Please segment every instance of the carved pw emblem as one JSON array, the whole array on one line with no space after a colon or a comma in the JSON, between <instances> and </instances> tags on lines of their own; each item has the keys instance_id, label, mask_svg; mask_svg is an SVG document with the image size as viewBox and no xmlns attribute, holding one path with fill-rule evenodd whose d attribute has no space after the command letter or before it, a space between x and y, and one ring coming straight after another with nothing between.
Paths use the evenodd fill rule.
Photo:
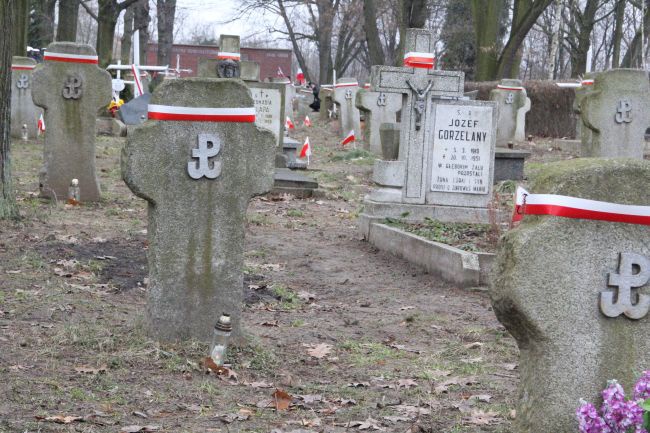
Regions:
<instances>
[{"instance_id":1,"label":"carved pw emblem","mask_svg":"<svg viewBox=\"0 0 650 433\"><path fill-rule=\"evenodd\" d=\"M385 106L387 105L386 98L386 94L382 92L383 93L380 93L377 101L377 105L380 106Z\"/></svg>"},{"instance_id":2,"label":"carved pw emblem","mask_svg":"<svg viewBox=\"0 0 650 433\"><path fill-rule=\"evenodd\" d=\"M345 95L345 99L352 99L352 91L348 89L347 91L346 89Z\"/></svg>"},{"instance_id":3,"label":"carved pw emblem","mask_svg":"<svg viewBox=\"0 0 650 433\"><path fill-rule=\"evenodd\" d=\"M21 74L17 81L16 82L16 87L19 89L27 89L29 86L29 77L25 74Z\"/></svg>"},{"instance_id":4,"label":"carved pw emblem","mask_svg":"<svg viewBox=\"0 0 650 433\"><path fill-rule=\"evenodd\" d=\"M221 144L218 138L212 134L198 134L198 148L192 149L192 158L197 158L198 161L190 160L187 165L188 175L194 179L199 179L204 176L209 179L216 179L221 173L221 169L222 165L220 161L210 161L210 158L217 156L220 152L221 148Z\"/></svg>"},{"instance_id":5,"label":"carved pw emblem","mask_svg":"<svg viewBox=\"0 0 650 433\"><path fill-rule=\"evenodd\" d=\"M647 315L650 308L650 296L638 293L637 302L633 305L633 298L631 289L645 285L650 278L650 262L644 256L633 253L624 253L620 253L619 274L613 273L609 273L609 285L618 287L618 293L614 302L614 292L601 292L600 297L600 309L605 316L614 318L622 314L631 319L640 319Z\"/></svg>"},{"instance_id":6,"label":"carved pw emblem","mask_svg":"<svg viewBox=\"0 0 650 433\"><path fill-rule=\"evenodd\" d=\"M618 123L632 123L631 113L632 109L631 101L624 99L619 101L617 109L617 113L615 115L615 121Z\"/></svg>"},{"instance_id":7,"label":"carved pw emblem","mask_svg":"<svg viewBox=\"0 0 650 433\"><path fill-rule=\"evenodd\" d=\"M82 94L82 82L80 78L75 76L68 76L64 84L62 96L66 99L79 99Z\"/></svg>"},{"instance_id":8,"label":"carved pw emblem","mask_svg":"<svg viewBox=\"0 0 650 433\"><path fill-rule=\"evenodd\" d=\"M507 104L512 104L514 101L514 94L511 92L509 92L506 97L505 102Z\"/></svg>"}]
</instances>

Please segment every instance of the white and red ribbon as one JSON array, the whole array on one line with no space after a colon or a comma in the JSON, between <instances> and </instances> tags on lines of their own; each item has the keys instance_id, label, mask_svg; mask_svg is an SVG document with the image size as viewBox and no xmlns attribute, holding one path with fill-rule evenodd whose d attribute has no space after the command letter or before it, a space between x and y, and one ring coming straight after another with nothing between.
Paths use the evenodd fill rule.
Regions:
<instances>
[{"instance_id":1,"label":"white and red ribbon","mask_svg":"<svg viewBox=\"0 0 650 433\"><path fill-rule=\"evenodd\" d=\"M524 189L518 186L515 198L515 209L512 221L520 221L524 215L550 215L568 218L583 219L646 225L650 225L650 206L627 205L591 200L567 196L548 194L530 194Z\"/></svg>"},{"instance_id":2,"label":"white and red ribbon","mask_svg":"<svg viewBox=\"0 0 650 433\"><path fill-rule=\"evenodd\" d=\"M131 69L134 77L134 81L136 85L137 93L136 97L144 95L142 82L140 77L139 70L136 65L132 65Z\"/></svg>"},{"instance_id":3,"label":"white and red ribbon","mask_svg":"<svg viewBox=\"0 0 650 433\"><path fill-rule=\"evenodd\" d=\"M580 83L581 86L586 86L595 84L593 79L583 79Z\"/></svg>"},{"instance_id":4,"label":"white and red ribbon","mask_svg":"<svg viewBox=\"0 0 650 433\"><path fill-rule=\"evenodd\" d=\"M47 61L53 61L73 63L98 64L98 55L88 55L74 54L64 53L48 52L46 51L43 58Z\"/></svg>"},{"instance_id":5,"label":"white and red ribbon","mask_svg":"<svg viewBox=\"0 0 650 433\"><path fill-rule=\"evenodd\" d=\"M521 91L525 90L525 88L521 86L510 86L500 85L501 84L497 85L497 89L503 90L516 91Z\"/></svg>"},{"instance_id":6,"label":"white and red ribbon","mask_svg":"<svg viewBox=\"0 0 650 433\"><path fill-rule=\"evenodd\" d=\"M409 52L404 55L404 66L408 67L419 68L432 69L435 65L435 58L432 53L420 52Z\"/></svg>"},{"instance_id":7,"label":"white and red ribbon","mask_svg":"<svg viewBox=\"0 0 650 433\"><path fill-rule=\"evenodd\" d=\"M217 55L217 59L219 60L232 59L230 60L240 61L241 57L240 53L226 52L218 52Z\"/></svg>"},{"instance_id":8,"label":"white and red ribbon","mask_svg":"<svg viewBox=\"0 0 650 433\"><path fill-rule=\"evenodd\" d=\"M11 68L11 70L33 70L35 67L35 65L12 65Z\"/></svg>"},{"instance_id":9,"label":"white and red ribbon","mask_svg":"<svg viewBox=\"0 0 650 433\"><path fill-rule=\"evenodd\" d=\"M149 104L148 109L148 118L154 120L191 121L216 122L224 122L251 123L255 122L255 107L227 108L182 107L174 106Z\"/></svg>"},{"instance_id":10,"label":"white and red ribbon","mask_svg":"<svg viewBox=\"0 0 650 433\"><path fill-rule=\"evenodd\" d=\"M334 86L335 88L352 87L358 87L358 82L354 82L338 83Z\"/></svg>"}]
</instances>

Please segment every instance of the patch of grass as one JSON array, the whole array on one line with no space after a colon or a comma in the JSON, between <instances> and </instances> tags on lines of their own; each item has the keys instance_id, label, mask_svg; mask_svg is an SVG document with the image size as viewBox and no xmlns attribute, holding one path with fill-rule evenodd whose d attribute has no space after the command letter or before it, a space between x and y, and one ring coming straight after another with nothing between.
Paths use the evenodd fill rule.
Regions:
<instances>
[{"instance_id":1,"label":"patch of grass","mask_svg":"<svg viewBox=\"0 0 650 433\"><path fill-rule=\"evenodd\" d=\"M368 151L363 149L353 149L346 152L340 152L332 157L331 160L332 162L341 161L350 161L364 159L370 159L373 164L375 159L376 159L375 155Z\"/></svg>"},{"instance_id":2,"label":"patch of grass","mask_svg":"<svg viewBox=\"0 0 650 433\"><path fill-rule=\"evenodd\" d=\"M276 373L276 371L279 361L275 353L262 345L257 339L252 338L242 344L235 344L229 349L228 358L236 371L241 368L245 368L264 373Z\"/></svg>"},{"instance_id":3,"label":"patch of grass","mask_svg":"<svg viewBox=\"0 0 650 433\"><path fill-rule=\"evenodd\" d=\"M491 226L487 224L447 223L436 220L426 217L422 223L408 223L400 219L390 218L385 218L384 223L389 226L398 228L429 240L450 245L465 251L484 251L491 252L495 250L496 246L496 241L491 234Z\"/></svg>"},{"instance_id":4,"label":"patch of grass","mask_svg":"<svg viewBox=\"0 0 650 433\"><path fill-rule=\"evenodd\" d=\"M301 210L295 209L289 209L286 213L287 216L289 217L293 217L300 218L304 216L304 214Z\"/></svg>"},{"instance_id":5,"label":"patch of grass","mask_svg":"<svg viewBox=\"0 0 650 433\"><path fill-rule=\"evenodd\" d=\"M389 360L401 358L403 354L383 344L374 342L363 342L352 340L346 340L339 344L339 346L344 351L349 352L349 356L352 363L358 367L363 367L380 365Z\"/></svg>"},{"instance_id":6,"label":"patch of grass","mask_svg":"<svg viewBox=\"0 0 650 433\"><path fill-rule=\"evenodd\" d=\"M246 251L243 256L249 258L254 258L263 259L267 257L267 252L263 250L254 250L250 251Z\"/></svg>"},{"instance_id":7,"label":"patch of grass","mask_svg":"<svg viewBox=\"0 0 650 433\"><path fill-rule=\"evenodd\" d=\"M300 327L304 326L305 322L305 321L301 319L297 319L293 321L290 324L291 327ZM3 298L0 298L0 303L2 299Z\"/></svg>"},{"instance_id":8,"label":"patch of grass","mask_svg":"<svg viewBox=\"0 0 650 433\"><path fill-rule=\"evenodd\" d=\"M263 213L255 213L251 214L247 214L247 222L250 224L260 226L266 226L271 224L271 222L269 216Z\"/></svg>"},{"instance_id":9,"label":"patch of grass","mask_svg":"<svg viewBox=\"0 0 650 433\"><path fill-rule=\"evenodd\" d=\"M300 304L300 300L295 292L283 285L279 284L272 285L273 294L280 300L280 307L284 309L294 309L298 308Z\"/></svg>"}]
</instances>

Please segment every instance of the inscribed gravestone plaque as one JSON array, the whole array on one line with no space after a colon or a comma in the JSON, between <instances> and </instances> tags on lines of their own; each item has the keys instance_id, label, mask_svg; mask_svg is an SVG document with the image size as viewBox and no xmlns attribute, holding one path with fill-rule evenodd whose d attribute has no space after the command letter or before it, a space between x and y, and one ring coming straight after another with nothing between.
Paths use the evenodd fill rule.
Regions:
<instances>
[{"instance_id":1,"label":"inscribed gravestone plaque","mask_svg":"<svg viewBox=\"0 0 650 433\"><path fill-rule=\"evenodd\" d=\"M260 87L249 86L256 111L256 124L273 132L276 137L276 141L278 146L283 135L282 131L284 127L284 123L282 122L283 116L282 90L285 89L271 88L274 84L266 83L267 87L263 86L264 83L258 83Z\"/></svg>"},{"instance_id":2,"label":"inscribed gravestone plaque","mask_svg":"<svg viewBox=\"0 0 650 433\"><path fill-rule=\"evenodd\" d=\"M574 415L580 400L597 401L608 380L617 379L627 390L632 389L637 373L648 368L650 361L650 321L645 303L649 292L650 227L646 225L533 215L525 216L520 226L506 233L500 241L490 294L496 316L517 341L520 351L520 369L519 398L514 431L525 433L553 432L558 433L573 433L578 430ZM550 164L542 169L530 188L531 193L554 194L626 205L647 206L650 200L647 186L650 182L650 162L625 159L577 159ZM625 313L626 307L612 311L601 306L603 299L609 305L615 297L617 304L636 304L640 314L632 319Z\"/></svg>"},{"instance_id":3,"label":"inscribed gravestone plaque","mask_svg":"<svg viewBox=\"0 0 650 433\"><path fill-rule=\"evenodd\" d=\"M36 61L30 58L14 56L11 64L12 77L11 84L12 88L11 97L11 136L15 138L21 138L23 125L26 125L28 138L32 139L36 137L38 133L38 120L42 110L34 105L31 94L32 90L32 73L36 65Z\"/></svg>"},{"instance_id":4,"label":"inscribed gravestone plaque","mask_svg":"<svg viewBox=\"0 0 650 433\"><path fill-rule=\"evenodd\" d=\"M255 126L255 109L248 88L239 80L189 78L163 82L154 93L148 112L150 121L134 129L122 153L122 175L129 188L138 196L148 201L148 257L150 281L147 304L147 318L150 332L160 340L175 341L193 338L209 341L214 324L221 313L230 314L233 321L233 334L239 336L242 302L244 221L250 198L269 191L273 184L273 171L276 140L273 133Z\"/></svg>"},{"instance_id":5,"label":"inscribed gravestone plaque","mask_svg":"<svg viewBox=\"0 0 650 433\"><path fill-rule=\"evenodd\" d=\"M626 69L615 69L598 74L594 80L593 90L589 92L581 99L580 106L581 115L585 127L589 128L592 133L591 142L581 144L581 155L587 157L622 157L643 159L644 136L650 122L648 114L650 110L650 85L648 81L648 73L642 70Z\"/></svg>"},{"instance_id":6,"label":"inscribed gravestone plaque","mask_svg":"<svg viewBox=\"0 0 650 433\"><path fill-rule=\"evenodd\" d=\"M32 97L35 104L45 110L44 118L47 129L44 150L44 166L41 172L40 188L42 196L66 199L71 179L78 178L82 201L97 201L100 197L100 190L95 168L95 147L96 121L98 110L107 106L111 98L111 75L97 66L97 56L94 49L88 45L65 42L55 42L48 46L43 63L37 66L33 73L33 84Z\"/></svg>"}]
</instances>

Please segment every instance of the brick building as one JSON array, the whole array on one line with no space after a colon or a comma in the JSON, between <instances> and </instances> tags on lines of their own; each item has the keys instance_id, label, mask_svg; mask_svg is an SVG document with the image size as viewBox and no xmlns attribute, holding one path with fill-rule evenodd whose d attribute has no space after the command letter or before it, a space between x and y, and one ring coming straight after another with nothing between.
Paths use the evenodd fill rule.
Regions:
<instances>
[{"instance_id":1,"label":"brick building","mask_svg":"<svg viewBox=\"0 0 650 433\"><path fill-rule=\"evenodd\" d=\"M278 77L278 67L287 75L291 75L292 55L292 50L288 49L249 48L241 47L241 59L257 62L260 66L260 78L263 80L269 77ZM180 55L180 69L191 69L192 73L182 73L182 77L196 76L199 58L216 58L218 50L218 46L210 45L196 45L174 44L172 48L171 62L170 67L176 67L176 61L177 55ZM146 64L151 65L156 65L157 47L157 43L149 43L147 47L146 58Z\"/></svg>"}]
</instances>

